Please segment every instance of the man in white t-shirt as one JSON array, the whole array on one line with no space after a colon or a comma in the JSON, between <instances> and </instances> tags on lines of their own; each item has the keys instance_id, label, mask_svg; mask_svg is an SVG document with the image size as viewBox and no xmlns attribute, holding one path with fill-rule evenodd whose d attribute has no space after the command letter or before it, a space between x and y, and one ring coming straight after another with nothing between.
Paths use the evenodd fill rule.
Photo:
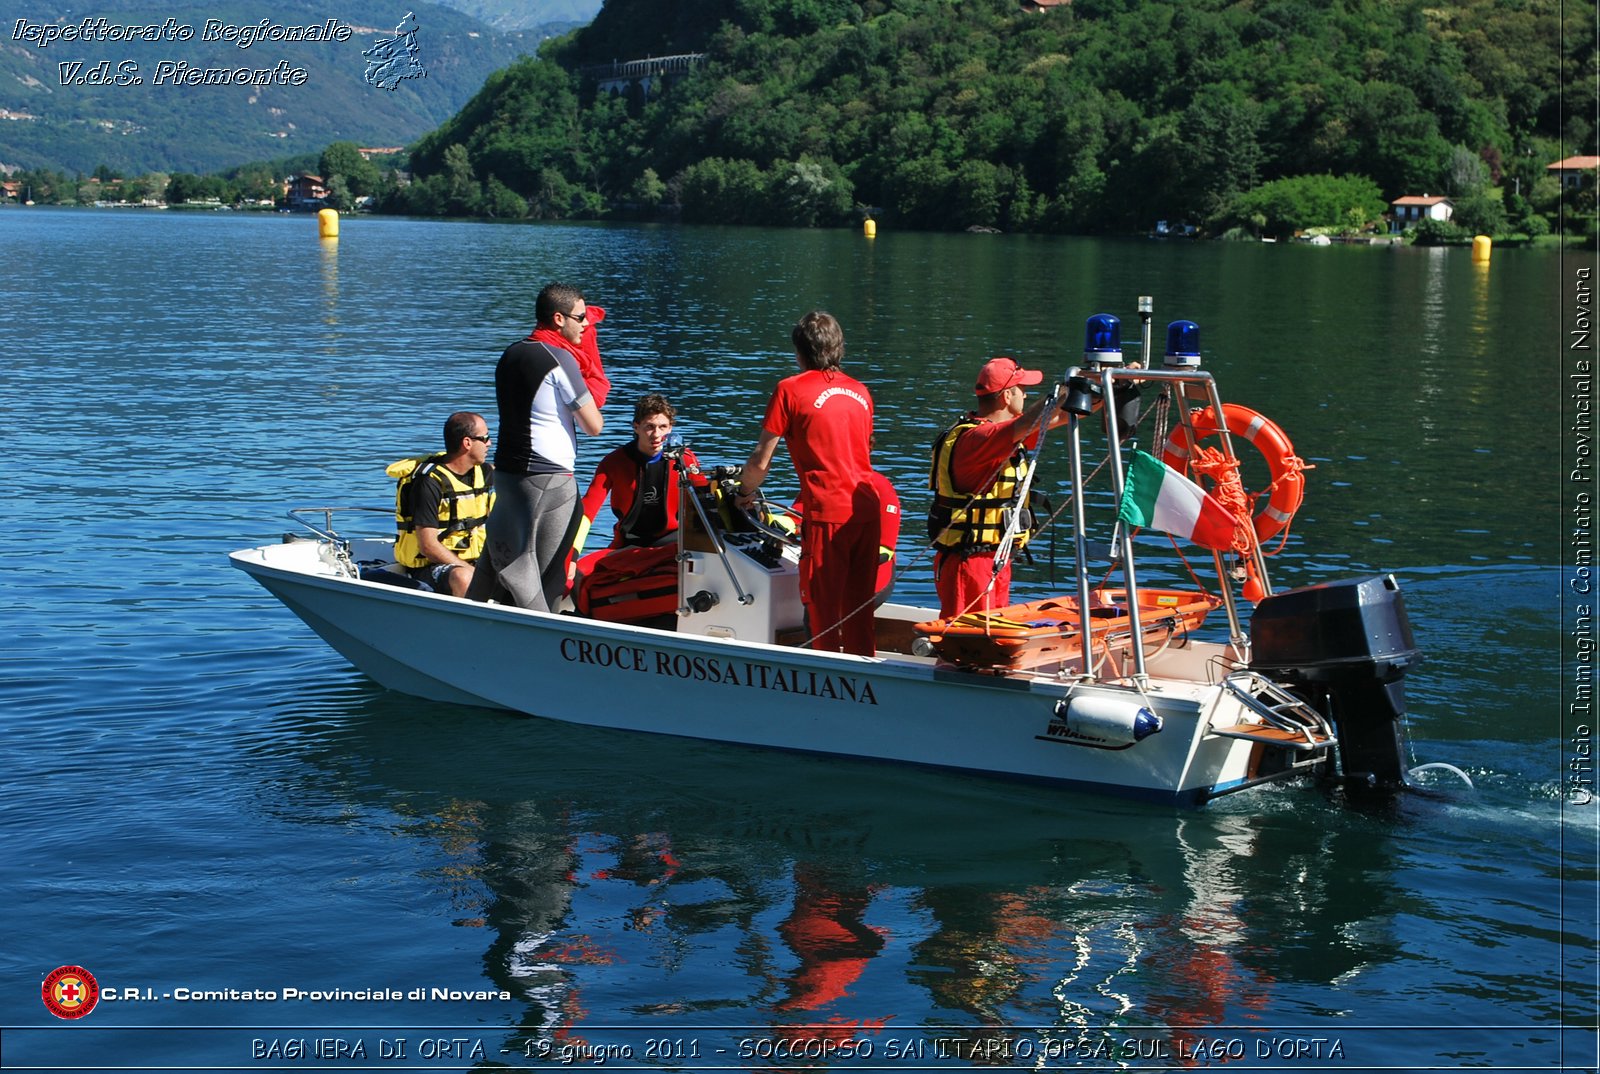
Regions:
<instances>
[{"instance_id":1,"label":"man in white t-shirt","mask_svg":"<svg viewBox=\"0 0 1600 1074\"><path fill-rule=\"evenodd\" d=\"M582 517L575 475L577 428L592 436L603 431L603 419L572 350L539 340L540 334L555 333L577 348L589 313L583 295L574 287L553 282L541 291L535 304L539 330L507 348L497 364L495 376L500 436L494 461L496 502L488 520L486 543L467 596L476 600L491 600L551 612L566 588L565 560Z\"/></svg>"}]
</instances>

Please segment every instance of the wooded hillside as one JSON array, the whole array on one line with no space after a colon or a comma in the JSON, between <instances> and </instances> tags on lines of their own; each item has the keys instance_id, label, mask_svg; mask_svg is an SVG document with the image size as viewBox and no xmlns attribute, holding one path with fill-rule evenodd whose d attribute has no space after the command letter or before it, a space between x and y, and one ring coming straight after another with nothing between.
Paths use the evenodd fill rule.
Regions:
<instances>
[{"instance_id":1,"label":"wooded hillside","mask_svg":"<svg viewBox=\"0 0 1600 1074\"><path fill-rule=\"evenodd\" d=\"M902 226L1086 232L1148 227L1156 218L1225 225L1243 193L1285 176L1365 176L1384 198L1428 192L1468 198L1508 181L1529 196L1548 163L1568 153L1594 152L1593 107L1562 109L1561 89L1596 85L1594 9L1550 0L1477 0L1438 7L1396 0L1081 0L1039 14L1008 0L609 0L592 25L495 76L466 108L416 146L410 210L564 217L676 207L686 219L809 224L841 222L866 205ZM707 53L690 77L655 96L601 97L577 73L584 65L690 51Z\"/></svg>"}]
</instances>

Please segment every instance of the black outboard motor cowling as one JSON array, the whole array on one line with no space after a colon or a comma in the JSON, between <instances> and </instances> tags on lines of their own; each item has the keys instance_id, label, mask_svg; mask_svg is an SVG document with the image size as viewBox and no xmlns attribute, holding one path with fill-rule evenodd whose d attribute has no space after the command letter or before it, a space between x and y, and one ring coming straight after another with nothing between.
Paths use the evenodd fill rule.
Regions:
<instances>
[{"instance_id":1,"label":"black outboard motor cowling","mask_svg":"<svg viewBox=\"0 0 1600 1074\"><path fill-rule=\"evenodd\" d=\"M1252 669L1297 690L1332 722L1337 735L1344 778L1387 788L1404 787L1407 764L1403 675L1420 657L1409 624L1400 587L1392 575L1381 575L1292 589L1263 599L1255 609L1251 625Z\"/></svg>"}]
</instances>

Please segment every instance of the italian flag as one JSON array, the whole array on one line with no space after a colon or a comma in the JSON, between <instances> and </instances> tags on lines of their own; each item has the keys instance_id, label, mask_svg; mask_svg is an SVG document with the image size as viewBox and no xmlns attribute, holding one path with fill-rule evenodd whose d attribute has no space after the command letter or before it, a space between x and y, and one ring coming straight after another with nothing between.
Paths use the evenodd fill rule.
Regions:
<instances>
[{"instance_id":1,"label":"italian flag","mask_svg":"<svg viewBox=\"0 0 1600 1074\"><path fill-rule=\"evenodd\" d=\"M1127 469L1125 486L1118 517L1132 526L1152 528L1178 536L1212 550L1225 551L1232 547L1237 520L1214 497L1151 454L1134 448Z\"/></svg>"}]
</instances>

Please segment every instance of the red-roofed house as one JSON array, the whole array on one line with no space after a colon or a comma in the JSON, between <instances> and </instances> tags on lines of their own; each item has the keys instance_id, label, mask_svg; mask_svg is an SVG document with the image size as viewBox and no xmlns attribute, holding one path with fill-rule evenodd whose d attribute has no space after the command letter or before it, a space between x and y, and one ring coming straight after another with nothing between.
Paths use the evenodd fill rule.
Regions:
<instances>
[{"instance_id":1,"label":"red-roofed house","mask_svg":"<svg viewBox=\"0 0 1600 1074\"><path fill-rule=\"evenodd\" d=\"M1583 186L1585 174L1589 175L1591 184L1594 180L1594 174L1600 167L1600 156L1573 156L1551 164L1547 165L1547 172L1556 176L1564 188Z\"/></svg>"},{"instance_id":2,"label":"red-roofed house","mask_svg":"<svg viewBox=\"0 0 1600 1074\"><path fill-rule=\"evenodd\" d=\"M1412 195L1404 196L1391 202L1393 213L1390 230L1400 231L1425 219L1447 221L1451 219L1454 209L1453 202L1448 197L1427 195Z\"/></svg>"}]
</instances>

